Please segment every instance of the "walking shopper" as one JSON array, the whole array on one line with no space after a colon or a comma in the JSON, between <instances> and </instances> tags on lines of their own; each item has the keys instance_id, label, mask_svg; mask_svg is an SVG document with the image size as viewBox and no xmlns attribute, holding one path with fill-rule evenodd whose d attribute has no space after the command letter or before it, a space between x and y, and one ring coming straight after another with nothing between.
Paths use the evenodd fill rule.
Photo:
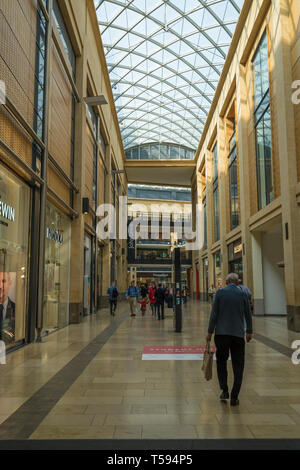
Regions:
<instances>
[{"instance_id":1,"label":"walking shopper","mask_svg":"<svg viewBox=\"0 0 300 470\"><path fill-rule=\"evenodd\" d=\"M113 317L115 314L115 313L117 306L117 298L119 294L119 292L115 282L112 282L112 285L109 287L107 292L109 296L110 308L110 313Z\"/></svg>"},{"instance_id":2,"label":"walking shopper","mask_svg":"<svg viewBox=\"0 0 300 470\"><path fill-rule=\"evenodd\" d=\"M165 293L165 289L163 289L161 284L159 284L158 287L157 291L155 293L157 308L157 314L158 320L163 319L164 319L164 309Z\"/></svg>"},{"instance_id":3,"label":"walking shopper","mask_svg":"<svg viewBox=\"0 0 300 470\"><path fill-rule=\"evenodd\" d=\"M149 286L148 293L149 299L151 311L152 311L152 316L155 316L156 312L156 296L155 298L156 286L154 282Z\"/></svg>"},{"instance_id":4,"label":"walking shopper","mask_svg":"<svg viewBox=\"0 0 300 470\"><path fill-rule=\"evenodd\" d=\"M231 394L230 406L235 406L239 404L238 396L241 388L244 368L245 354L245 343L244 318L246 321L246 341L249 342L252 338L252 319L248 299L238 286L238 276L231 272L226 279L226 288L217 290L211 312L208 330L207 341L210 341L213 333L216 332L214 337L216 348L217 370L220 387L222 391L219 399L224 400L229 398L227 378L227 362L230 350L234 377L234 382Z\"/></svg>"},{"instance_id":5,"label":"walking shopper","mask_svg":"<svg viewBox=\"0 0 300 470\"><path fill-rule=\"evenodd\" d=\"M208 294L209 300L211 304L213 303L215 292L216 294L216 290L214 286L215 285L211 285L208 290Z\"/></svg>"},{"instance_id":6,"label":"walking shopper","mask_svg":"<svg viewBox=\"0 0 300 470\"><path fill-rule=\"evenodd\" d=\"M149 302L148 298L146 297L145 297L140 300L138 300L138 302L140 305L141 306L140 309L143 316L145 315L147 305Z\"/></svg>"},{"instance_id":7,"label":"walking shopper","mask_svg":"<svg viewBox=\"0 0 300 470\"><path fill-rule=\"evenodd\" d=\"M183 304L186 304L187 302L187 293L186 286L183 286L182 293Z\"/></svg>"},{"instance_id":8,"label":"walking shopper","mask_svg":"<svg viewBox=\"0 0 300 470\"><path fill-rule=\"evenodd\" d=\"M143 299L147 297L148 293L147 286L146 288L145 284L142 284L140 289L140 293L142 298Z\"/></svg>"},{"instance_id":9,"label":"walking shopper","mask_svg":"<svg viewBox=\"0 0 300 470\"><path fill-rule=\"evenodd\" d=\"M139 294L138 289L135 285L134 281L132 281L130 286L127 288L126 293L126 299L128 299L130 307L131 314L131 318L132 317L136 316L136 304L138 297Z\"/></svg>"}]
</instances>

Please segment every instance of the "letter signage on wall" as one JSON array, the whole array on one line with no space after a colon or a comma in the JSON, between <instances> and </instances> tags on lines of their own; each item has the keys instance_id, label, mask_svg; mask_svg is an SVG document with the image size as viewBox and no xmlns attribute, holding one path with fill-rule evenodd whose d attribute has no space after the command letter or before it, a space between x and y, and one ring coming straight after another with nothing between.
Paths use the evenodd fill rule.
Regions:
<instances>
[{"instance_id":1,"label":"letter signage on wall","mask_svg":"<svg viewBox=\"0 0 300 470\"><path fill-rule=\"evenodd\" d=\"M50 228L47 228L46 231L46 237L52 241L56 242L57 243L62 244L63 242L63 238L62 234L59 233L59 231L56 231Z\"/></svg>"},{"instance_id":2,"label":"letter signage on wall","mask_svg":"<svg viewBox=\"0 0 300 470\"><path fill-rule=\"evenodd\" d=\"M14 222L15 218L15 209L9 205L0 200L0 217L3 217L8 220Z\"/></svg>"}]
</instances>

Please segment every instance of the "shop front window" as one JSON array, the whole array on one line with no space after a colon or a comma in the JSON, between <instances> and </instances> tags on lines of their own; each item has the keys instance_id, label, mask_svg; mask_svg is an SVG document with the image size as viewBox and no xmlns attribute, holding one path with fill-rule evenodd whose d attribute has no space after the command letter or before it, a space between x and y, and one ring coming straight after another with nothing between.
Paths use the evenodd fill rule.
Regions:
<instances>
[{"instance_id":1,"label":"shop front window","mask_svg":"<svg viewBox=\"0 0 300 470\"><path fill-rule=\"evenodd\" d=\"M204 258L206 259L203 259L203 281L204 299L202 300L208 301L208 264L208 258Z\"/></svg>"},{"instance_id":2,"label":"shop front window","mask_svg":"<svg viewBox=\"0 0 300 470\"><path fill-rule=\"evenodd\" d=\"M229 160L228 162L229 166L228 170L229 176L229 187L230 209L230 226L232 230L239 225L239 206L238 185L237 162L236 148L235 146L229 156Z\"/></svg>"},{"instance_id":3,"label":"shop front window","mask_svg":"<svg viewBox=\"0 0 300 470\"><path fill-rule=\"evenodd\" d=\"M27 292L28 274L30 211L30 191L29 187L3 167L0 167L0 340L4 341L7 347L12 346L20 341L25 340L26 332Z\"/></svg>"},{"instance_id":4,"label":"shop front window","mask_svg":"<svg viewBox=\"0 0 300 470\"><path fill-rule=\"evenodd\" d=\"M242 243L241 239L238 240L228 245L228 252L229 272L237 274L242 281L243 277L243 270L242 249Z\"/></svg>"},{"instance_id":5,"label":"shop front window","mask_svg":"<svg viewBox=\"0 0 300 470\"><path fill-rule=\"evenodd\" d=\"M84 314L87 315L92 312L93 301L92 303L93 296L93 244L91 236L85 234L84 253Z\"/></svg>"},{"instance_id":6,"label":"shop front window","mask_svg":"<svg viewBox=\"0 0 300 470\"><path fill-rule=\"evenodd\" d=\"M216 289L221 288L222 286L222 281L221 262L221 255L220 251L219 251L214 254L214 284Z\"/></svg>"},{"instance_id":7,"label":"shop front window","mask_svg":"<svg viewBox=\"0 0 300 470\"><path fill-rule=\"evenodd\" d=\"M269 71L268 64L268 51L267 34L265 32L255 54L252 65L253 73L254 101L255 110L254 111L256 150L257 181L258 201L258 208L261 209L270 203L274 198L273 166L272 157L271 113L270 110Z\"/></svg>"},{"instance_id":8,"label":"shop front window","mask_svg":"<svg viewBox=\"0 0 300 470\"><path fill-rule=\"evenodd\" d=\"M62 327L68 324L69 320L69 277L70 255L70 220L54 206L47 202L46 223L45 260L44 298L43 329L50 331Z\"/></svg>"}]
</instances>

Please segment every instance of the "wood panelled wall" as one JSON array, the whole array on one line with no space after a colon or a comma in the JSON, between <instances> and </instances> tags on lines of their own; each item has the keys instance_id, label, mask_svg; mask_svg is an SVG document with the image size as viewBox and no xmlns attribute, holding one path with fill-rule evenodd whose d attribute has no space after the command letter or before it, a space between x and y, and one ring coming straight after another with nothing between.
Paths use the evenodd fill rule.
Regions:
<instances>
[{"instance_id":1,"label":"wood panelled wall","mask_svg":"<svg viewBox=\"0 0 300 470\"><path fill-rule=\"evenodd\" d=\"M1 0L0 20L1 42L0 69L0 78L5 81L7 93L12 98L15 106L32 127L33 123L34 91L35 58L36 44L36 8L34 4L31 0Z\"/></svg>"},{"instance_id":2,"label":"wood panelled wall","mask_svg":"<svg viewBox=\"0 0 300 470\"><path fill-rule=\"evenodd\" d=\"M58 163L67 175L70 177L71 159L71 135L72 113L72 90L61 63L55 46L53 43L51 54L51 68L50 91L49 116L49 150L51 155Z\"/></svg>"},{"instance_id":3,"label":"wood panelled wall","mask_svg":"<svg viewBox=\"0 0 300 470\"><path fill-rule=\"evenodd\" d=\"M36 44L36 8L34 4L31 0L1 0L0 21L1 42L0 63L0 79L5 82L7 96L9 96L15 106L31 126L33 125L35 56ZM15 122L7 112L1 106L0 111L0 138L31 167L32 161L32 141Z\"/></svg>"}]
</instances>

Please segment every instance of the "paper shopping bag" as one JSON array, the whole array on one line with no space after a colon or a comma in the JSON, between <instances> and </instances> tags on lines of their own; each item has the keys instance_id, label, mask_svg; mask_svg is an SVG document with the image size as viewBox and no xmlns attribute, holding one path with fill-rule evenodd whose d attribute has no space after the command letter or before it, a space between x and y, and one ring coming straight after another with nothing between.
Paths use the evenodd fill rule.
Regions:
<instances>
[{"instance_id":1,"label":"paper shopping bag","mask_svg":"<svg viewBox=\"0 0 300 470\"><path fill-rule=\"evenodd\" d=\"M207 381L212 379L213 356L214 354L215 353L211 352L210 343L210 342L207 342L204 354L203 359L202 369L204 373L204 375Z\"/></svg>"}]
</instances>

